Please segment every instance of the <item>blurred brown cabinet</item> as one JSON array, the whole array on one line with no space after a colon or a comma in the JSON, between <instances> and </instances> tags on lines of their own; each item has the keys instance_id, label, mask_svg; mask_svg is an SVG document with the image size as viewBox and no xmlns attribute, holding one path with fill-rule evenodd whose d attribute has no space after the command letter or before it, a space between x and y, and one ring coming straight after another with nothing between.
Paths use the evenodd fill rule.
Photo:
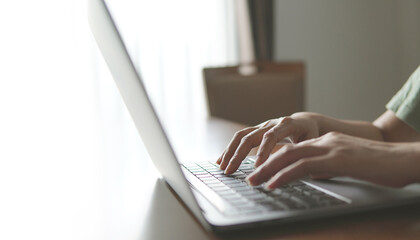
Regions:
<instances>
[{"instance_id":1,"label":"blurred brown cabinet","mask_svg":"<svg viewBox=\"0 0 420 240\"><path fill-rule=\"evenodd\" d=\"M249 125L255 125L269 119L276 118L289 115L295 112L304 111L304 85L305 67L303 63L299 62L266 62L255 64L257 70L256 73L249 75L243 75L239 73L238 66L210 68L203 69L205 84L210 115Z\"/></svg>"}]
</instances>

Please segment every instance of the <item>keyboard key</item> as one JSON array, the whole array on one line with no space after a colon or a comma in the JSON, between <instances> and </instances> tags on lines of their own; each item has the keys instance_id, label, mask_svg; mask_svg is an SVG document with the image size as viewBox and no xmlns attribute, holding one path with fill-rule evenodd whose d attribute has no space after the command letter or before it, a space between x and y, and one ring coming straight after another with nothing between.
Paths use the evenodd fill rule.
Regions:
<instances>
[{"instance_id":1,"label":"keyboard key","mask_svg":"<svg viewBox=\"0 0 420 240\"><path fill-rule=\"evenodd\" d=\"M194 167L198 166L197 163L193 162L188 162L190 163L186 163L180 164L183 166L188 169L190 167Z\"/></svg>"},{"instance_id":2,"label":"keyboard key","mask_svg":"<svg viewBox=\"0 0 420 240\"><path fill-rule=\"evenodd\" d=\"M253 172L254 168L254 167L250 165L246 164L248 165L241 165L238 169L243 171L244 170L252 170Z\"/></svg>"},{"instance_id":3,"label":"keyboard key","mask_svg":"<svg viewBox=\"0 0 420 240\"><path fill-rule=\"evenodd\" d=\"M238 193L244 196L248 197L248 196L262 194L260 193L257 191L251 188L248 188L250 189L239 191ZM263 194L262 195L266 196L267 195Z\"/></svg>"},{"instance_id":4,"label":"keyboard key","mask_svg":"<svg viewBox=\"0 0 420 240\"><path fill-rule=\"evenodd\" d=\"M230 188L226 186L215 186L211 188L213 189L213 190L217 192L230 190Z\"/></svg>"},{"instance_id":5,"label":"keyboard key","mask_svg":"<svg viewBox=\"0 0 420 240\"><path fill-rule=\"evenodd\" d=\"M227 184L228 186L235 189L235 188L240 187L244 187L242 186L249 187L247 183L238 181L235 183L231 183Z\"/></svg>"},{"instance_id":6,"label":"keyboard key","mask_svg":"<svg viewBox=\"0 0 420 240\"><path fill-rule=\"evenodd\" d=\"M228 185L237 183L241 183L241 181L236 179L228 178L224 179L219 179L220 181Z\"/></svg>"},{"instance_id":7,"label":"keyboard key","mask_svg":"<svg viewBox=\"0 0 420 240\"><path fill-rule=\"evenodd\" d=\"M291 194L283 192L284 193L282 193L278 195L268 195L275 199L277 199L281 201L281 200L288 199L292 196Z\"/></svg>"},{"instance_id":8,"label":"keyboard key","mask_svg":"<svg viewBox=\"0 0 420 240\"><path fill-rule=\"evenodd\" d=\"M224 175L224 176L219 177L215 176L214 177L221 181L228 180L237 180L235 178L229 177L228 177Z\"/></svg>"},{"instance_id":9,"label":"keyboard key","mask_svg":"<svg viewBox=\"0 0 420 240\"><path fill-rule=\"evenodd\" d=\"M267 196L263 194L252 194L248 195L245 195L247 199L248 199L252 201L259 201L266 200L267 198Z\"/></svg>"},{"instance_id":10,"label":"keyboard key","mask_svg":"<svg viewBox=\"0 0 420 240\"><path fill-rule=\"evenodd\" d=\"M285 193L280 189L276 189L272 191L267 193L268 195L273 196L279 196Z\"/></svg>"},{"instance_id":11,"label":"keyboard key","mask_svg":"<svg viewBox=\"0 0 420 240\"><path fill-rule=\"evenodd\" d=\"M242 206L244 205L248 205L250 202L244 198L228 198L228 201L236 207Z\"/></svg>"},{"instance_id":12,"label":"keyboard key","mask_svg":"<svg viewBox=\"0 0 420 240\"><path fill-rule=\"evenodd\" d=\"M253 202L247 201L246 203L238 205L234 205L239 209L242 210L246 210L250 209L253 210L258 209L258 206Z\"/></svg>"},{"instance_id":13,"label":"keyboard key","mask_svg":"<svg viewBox=\"0 0 420 240\"><path fill-rule=\"evenodd\" d=\"M299 181L293 181L295 182L291 182L286 185L288 187L304 186L308 186L304 183Z\"/></svg>"},{"instance_id":14,"label":"keyboard key","mask_svg":"<svg viewBox=\"0 0 420 240\"><path fill-rule=\"evenodd\" d=\"M206 167L202 168L205 169L205 170L210 172L211 171L222 171L220 168L216 167Z\"/></svg>"},{"instance_id":15,"label":"keyboard key","mask_svg":"<svg viewBox=\"0 0 420 240\"><path fill-rule=\"evenodd\" d=\"M188 170L194 174L203 173L207 173L205 170L200 168L201 169L196 169Z\"/></svg>"},{"instance_id":16,"label":"keyboard key","mask_svg":"<svg viewBox=\"0 0 420 240\"><path fill-rule=\"evenodd\" d=\"M230 186L232 189L238 192L241 192L250 191L252 188L246 185L242 186L238 186L232 187Z\"/></svg>"},{"instance_id":17,"label":"keyboard key","mask_svg":"<svg viewBox=\"0 0 420 240\"><path fill-rule=\"evenodd\" d=\"M277 203L282 204L283 204L289 208L290 209L306 209L307 207L306 205L299 203L290 199L283 199Z\"/></svg>"},{"instance_id":18,"label":"keyboard key","mask_svg":"<svg viewBox=\"0 0 420 240\"><path fill-rule=\"evenodd\" d=\"M222 174L213 174L213 176L217 178L228 177L228 175Z\"/></svg>"},{"instance_id":19,"label":"keyboard key","mask_svg":"<svg viewBox=\"0 0 420 240\"><path fill-rule=\"evenodd\" d=\"M214 174L223 174L224 172L222 170L218 169L207 169L206 168L207 172Z\"/></svg>"},{"instance_id":20,"label":"keyboard key","mask_svg":"<svg viewBox=\"0 0 420 240\"><path fill-rule=\"evenodd\" d=\"M204 162L202 163L197 163L197 165L203 167L203 168L210 167L216 167L216 165L210 162Z\"/></svg>"},{"instance_id":21,"label":"keyboard key","mask_svg":"<svg viewBox=\"0 0 420 240\"><path fill-rule=\"evenodd\" d=\"M203 169L199 166L193 166L189 167L186 167L187 169L191 171L192 170L194 170L201 169L199 170Z\"/></svg>"},{"instance_id":22,"label":"keyboard key","mask_svg":"<svg viewBox=\"0 0 420 240\"><path fill-rule=\"evenodd\" d=\"M229 176L235 176L233 177L242 176L247 176L245 174L239 171L237 171L233 173L228 175Z\"/></svg>"},{"instance_id":23,"label":"keyboard key","mask_svg":"<svg viewBox=\"0 0 420 240\"><path fill-rule=\"evenodd\" d=\"M223 185L225 184L218 182L220 183L207 183L205 184L211 188L223 187L227 185Z\"/></svg>"},{"instance_id":24,"label":"keyboard key","mask_svg":"<svg viewBox=\"0 0 420 240\"><path fill-rule=\"evenodd\" d=\"M214 178L203 178L200 180L207 184L217 183L221 183L220 181Z\"/></svg>"},{"instance_id":25,"label":"keyboard key","mask_svg":"<svg viewBox=\"0 0 420 240\"><path fill-rule=\"evenodd\" d=\"M203 175L205 176L212 175L204 171L202 172L193 172L194 175L198 177L198 176Z\"/></svg>"},{"instance_id":26,"label":"keyboard key","mask_svg":"<svg viewBox=\"0 0 420 240\"><path fill-rule=\"evenodd\" d=\"M232 202L242 200L243 200L243 197L241 195L234 193L232 194L224 195L220 195L223 196L221 197L230 202Z\"/></svg>"},{"instance_id":27,"label":"keyboard key","mask_svg":"<svg viewBox=\"0 0 420 240\"><path fill-rule=\"evenodd\" d=\"M205 179L203 178L212 179L217 179L215 178L210 174L206 173L208 174L201 174L195 175L200 179Z\"/></svg>"},{"instance_id":28,"label":"keyboard key","mask_svg":"<svg viewBox=\"0 0 420 240\"><path fill-rule=\"evenodd\" d=\"M217 190L217 193L224 198L225 197L229 198L229 196L236 196L243 197L237 193L233 190L229 188L229 190Z\"/></svg>"},{"instance_id":29,"label":"keyboard key","mask_svg":"<svg viewBox=\"0 0 420 240\"><path fill-rule=\"evenodd\" d=\"M246 175L242 175L240 176L235 176L234 178L239 180L243 180L244 182L244 179L248 176Z\"/></svg>"}]
</instances>

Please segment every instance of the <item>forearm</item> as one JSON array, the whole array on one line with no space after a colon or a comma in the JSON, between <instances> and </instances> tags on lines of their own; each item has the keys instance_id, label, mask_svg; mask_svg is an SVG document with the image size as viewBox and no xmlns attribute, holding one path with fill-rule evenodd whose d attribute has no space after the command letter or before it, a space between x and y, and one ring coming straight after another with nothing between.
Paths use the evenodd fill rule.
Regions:
<instances>
[{"instance_id":1,"label":"forearm","mask_svg":"<svg viewBox=\"0 0 420 240\"><path fill-rule=\"evenodd\" d=\"M349 135L379 141L383 141L383 137L381 132L379 128L372 124L373 123L363 121L343 120L330 117L321 114L305 112L306 113L297 113L291 116L306 115L312 119L316 120L318 127L319 131L319 135L323 135L329 132L334 132L332 131L338 132Z\"/></svg>"}]
</instances>

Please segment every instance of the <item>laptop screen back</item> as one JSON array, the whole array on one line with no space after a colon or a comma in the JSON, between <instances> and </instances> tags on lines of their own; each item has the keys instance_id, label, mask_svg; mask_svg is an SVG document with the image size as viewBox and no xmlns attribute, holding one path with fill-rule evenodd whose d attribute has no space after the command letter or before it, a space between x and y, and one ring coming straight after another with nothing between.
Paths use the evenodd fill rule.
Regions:
<instances>
[{"instance_id":1,"label":"laptop screen back","mask_svg":"<svg viewBox=\"0 0 420 240\"><path fill-rule=\"evenodd\" d=\"M152 160L159 171L165 179L194 213L201 222L206 225L205 221L184 176L171 146L147 94L143 82L138 73L132 61L113 21L104 1L100 0L90 0L88 14L91 29L103 56L114 79L122 97Z\"/></svg>"}]
</instances>

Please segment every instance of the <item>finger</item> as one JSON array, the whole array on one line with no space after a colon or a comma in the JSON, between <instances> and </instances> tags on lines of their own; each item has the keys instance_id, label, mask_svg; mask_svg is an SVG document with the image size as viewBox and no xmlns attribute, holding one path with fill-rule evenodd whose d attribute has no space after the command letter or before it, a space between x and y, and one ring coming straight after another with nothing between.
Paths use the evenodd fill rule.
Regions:
<instances>
[{"instance_id":1,"label":"finger","mask_svg":"<svg viewBox=\"0 0 420 240\"><path fill-rule=\"evenodd\" d=\"M217 159L216 164L220 164L226 152L227 151L223 151L222 155Z\"/></svg>"},{"instance_id":2,"label":"finger","mask_svg":"<svg viewBox=\"0 0 420 240\"><path fill-rule=\"evenodd\" d=\"M261 144L262 137L266 129L262 128L263 129L259 128L250 133L246 136L242 138L240 143L229 163L226 169L225 174L230 174L236 171L242 162L251 150L253 148Z\"/></svg>"},{"instance_id":3,"label":"finger","mask_svg":"<svg viewBox=\"0 0 420 240\"><path fill-rule=\"evenodd\" d=\"M267 160L276 144L278 140L277 139L273 131L271 130L265 133L259 149L258 150L257 154L257 158L255 162L255 167L257 167L259 166Z\"/></svg>"},{"instance_id":4,"label":"finger","mask_svg":"<svg viewBox=\"0 0 420 240\"><path fill-rule=\"evenodd\" d=\"M311 157L302 159L293 163L280 171L270 179L267 183L265 187L271 190L293 181L297 180L308 175L313 174L321 176L325 176L328 171L325 166L326 166L325 161L325 156L319 156L315 157Z\"/></svg>"},{"instance_id":5,"label":"finger","mask_svg":"<svg viewBox=\"0 0 420 240\"><path fill-rule=\"evenodd\" d=\"M231 141L228 145L225 151L224 150L224 154L222 157L220 165L220 169L225 170L230 160L238 147L240 143L242 138L246 135L255 130L255 127L251 128L246 128L242 130L235 133Z\"/></svg>"},{"instance_id":6,"label":"finger","mask_svg":"<svg viewBox=\"0 0 420 240\"><path fill-rule=\"evenodd\" d=\"M253 173L248 176L246 180L252 185L258 185L270 179L274 175L281 170L286 167L301 159L321 155L324 151L324 150L315 146L307 145L297 145L287 144L281 149L276 153L271 156L266 162L256 169Z\"/></svg>"},{"instance_id":7,"label":"finger","mask_svg":"<svg viewBox=\"0 0 420 240\"><path fill-rule=\"evenodd\" d=\"M262 142L257 154L257 158L255 164L256 168L262 164L267 160L275 146L277 142L281 140L290 135L291 131L292 133L291 125L281 125L281 124L274 127L268 131L264 134Z\"/></svg>"}]
</instances>

